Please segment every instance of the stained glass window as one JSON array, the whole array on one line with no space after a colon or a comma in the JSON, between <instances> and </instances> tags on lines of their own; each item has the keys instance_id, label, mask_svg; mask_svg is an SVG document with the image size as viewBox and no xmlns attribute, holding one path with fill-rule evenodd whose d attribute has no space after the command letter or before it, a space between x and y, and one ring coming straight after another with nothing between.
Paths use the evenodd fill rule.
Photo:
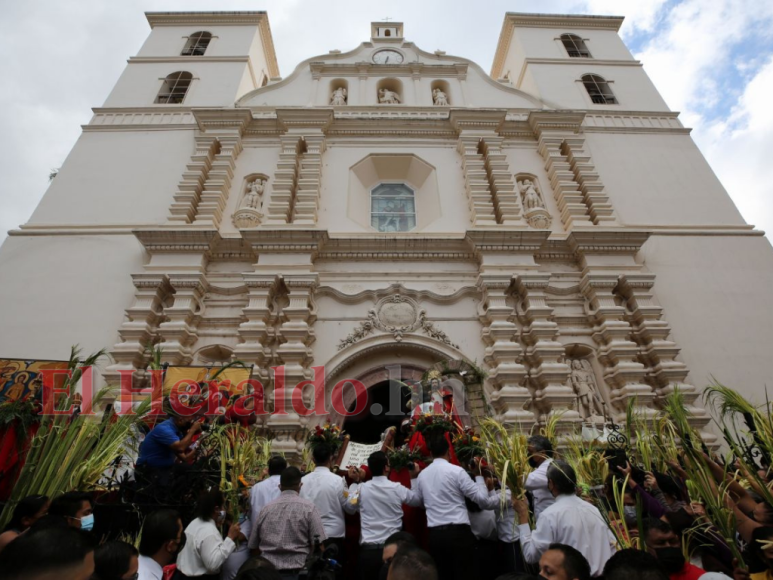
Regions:
<instances>
[{"instance_id":1,"label":"stained glass window","mask_svg":"<svg viewBox=\"0 0 773 580\"><path fill-rule=\"evenodd\" d=\"M414 191L403 183L386 183L373 188L371 195L371 226L380 232L406 232L416 228L416 213Z\"/></svg>"}]
</instances>

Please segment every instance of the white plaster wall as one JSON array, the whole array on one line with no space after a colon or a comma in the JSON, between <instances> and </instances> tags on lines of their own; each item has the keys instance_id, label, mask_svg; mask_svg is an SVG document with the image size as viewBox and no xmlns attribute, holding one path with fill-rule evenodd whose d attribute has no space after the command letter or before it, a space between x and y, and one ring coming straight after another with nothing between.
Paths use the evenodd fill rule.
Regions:
<instances>
[{"instance_id":1,"label":"white plaster wall","mask_svg":"<svg viewBox=\"0 0 773 580\"><path fill-rule=\"evenodd\" d=\"M151 224L164 222L178 184L193 151L193 130L176 130L172 131L105 131L83 132L30 219L29 224Z\"/></svg>"},{"instance_id":2,"label":"white plaster wall","mask_svg":"<svg viewBox=\"0 0 773 580\"><path fill-rule=\"evenodd\" d=\"M141 57L176 57L180 55L187 42L187 37L196 32L209 31L214 36L205 53L205 57L220 56L242 56L252 53L254 39L259 36L257 25L234 26L216 26L202 25L186 26L158 26L154 27L137 55Z\"/></svg>"},{"instance_id":3,"label":"white plaster wall","mask_svg":"<svg viewBox=\"0 0 773 580\"><path fill-rule=\"evenodd\" d=\"M640 255L648 269L657 275L654 290L656 299L665 309L664 315L673 330L672 337L682 349L681 357L690 370L689 380L699 388L705 387L713 376L728 386L736 389L754 403L765 403L765 387L773 388L773 365L770 360L773 343L773 309L770 305L770 290L773 286L773 249L765 237L673 236L653 236L645 244Z\"/></svg>"},{"instance_id":4,"label":"white plaster wall","mask_svg":"<svg viewBox=\"0 0 773 580\"><path fill-rule=\"evenodd\" d=\"M181 71L191 72L193 80L182 104L189 107L222 106L232 106L238 97L242 79L247 66L247 62L213 62L196 59L189 62L169 62L129 63L105 102L104 107L139 107L174 108L175 105L155 104L155 100L162 87L165 78L170 74Z\"/></svg>"},{"instance_id":5,"label":"white plaster wall","mask_svg":"<svg viewBox=\"0 0 773 580\"><path fill-rule=\"evenodd\" d=\"M626 224L667 225L687 225L710 224L743 225L744 220L690 136L674 134L630 134L593 132L585 134L589 152L612 203L622 222Z\"/></svg>"},{"instance_id":6,"label":"white plaster wall","mask_svg":"<svg viewBox=\"0 0 773 580\"><path fill-rule=\"evenodd\" d=\"M569 58L560 39L561 34L573 34L582 37L593 58L597 60L605 59L610 60L633 60L632 55L616 31L610 30L601 30L573 28L569 29L547 28L536 28L515 27L511 43L511 54L530 58Z\"/></svg>"},{"instance_id":7,"label":"white plaster wall","mask_svg":"<svg viewBox=\"0 0 773 580\"><path fill-rule=\"evenodd\" d=\"M124 317L124 312L132 303L134 291L130 273L142 271L144 254L140 244L131 234L121 235L56 236L9 236L0 249L0 320L3 331L0 335L0 351L2 356L36 359L68 359L70 345L79 344L85 355L103 348L111 348L118 339L117 331Z\"/></svg>"}]
</instances>

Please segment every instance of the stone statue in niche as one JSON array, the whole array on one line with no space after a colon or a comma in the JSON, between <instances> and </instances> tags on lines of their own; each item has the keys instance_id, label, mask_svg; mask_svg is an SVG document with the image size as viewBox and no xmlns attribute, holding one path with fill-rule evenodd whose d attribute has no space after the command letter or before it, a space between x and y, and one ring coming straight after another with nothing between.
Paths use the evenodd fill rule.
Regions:
<instances>
[{"instance_id":1,"label":"stone statue in niche","mask_svg":"<svg viewBox=\"0 0 773 580\"><path fill-rule=\"evenodd\" d=\"M435 88L432 93L433 97L433 102L435 106L449 106L449 102L446 93L439 88Z\"/></svg>"},{"instance_id":2,"label":"stone statue in niche","mask_svg":"<svg viewBox=\"0 0 773 580\"><path fill-rule=\"evenodd\" d=\"M248 183L247 189L236 212L232 215L232 223L239 229L246 229L256 227L260 225L263 215L260 211L266 184L266 177L258 176Z\"/></svg>"},{"instance_id":3,"label":"stone statue in niche","mask_svg":"<svg viewBox=\"0 0 773 580\"><path fill-rule=\"evenodd\" d=\"M385 88L383 88L378 91L379 104L400 104L401 102L399 97L397 93Z\"/></svg>"},{"instance_id":4,"label":"stone statue in niche","mask_svg":"<svg viewBox=\"0 0 773 580\"><path fill-rule=\"evenodd\" d=\"M524 208L527 212L531 210L540 208L544 209L544 203L536 185L530 179L526 178L519 183L519 190L522 196Z\"/></svg>"},{"instance_id":5,"label":"stone statue in niche","mask_svg":"<svg viewBox=\"0 0 773 580\"><path fill-rule=\"evenodd\" d=\"M527 176L517 179L518 189L521 195L521 199L524 210L524 216L529 225L536 229L549 229L552 222L551 214L546 210L543 198L536 182Z\"/></svg>"},{"instance_id":6,"label":"stone statue in niche","mask_svg":"<svg viewBox=\"0 0 773 580\"><path fill-rule=\"evenodd\" d=\"M247 192L242 201L241 208L249 208L259 210L262 202L262 198L265 188L265 179L258 177L249 184Z\"/></svg>"},{"instance_id":7,"label":"stone statue in niche","mask_svg":"<svg viewBox=\"0 0 773 580\"><path fill-rule=\"evenodd\" d=\"M344 87L339 87L332 92L330 104L333 106L343 106L347 105L347 91Z\"/></svg>"},{"instance_id":8,"label":"stone statue in niche","mask_svg":"<svg viewBox=\"0 0 773 580\"><path fill-rule=\"evenodd\" d=\"M578 403L578 410L581 416L585 420L592 421L603 420L603 406L598 392L593 371L590 362L585 359L573 359L570 361L571 374L570 379L572 387L577 395Z\"/></svg>"}]
</instances>

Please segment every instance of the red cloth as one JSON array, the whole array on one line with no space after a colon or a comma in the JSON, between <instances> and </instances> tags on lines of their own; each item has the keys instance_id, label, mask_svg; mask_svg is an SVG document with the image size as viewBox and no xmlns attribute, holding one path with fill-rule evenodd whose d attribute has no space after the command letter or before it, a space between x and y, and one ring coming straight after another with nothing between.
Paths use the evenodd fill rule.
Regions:
<instances>
[{"instance_id":1,"label":"red cloth","mask_svg":"<svg viewBox=\"0 0 773 580\"><path fill-rule=\"evenodd\" d=\"M702 576L706 572L704 570L687 562L686 562L684 566L681 571L669 575L670 580L696 580Z\"/></svg>"},{"instance_id":2,"label":"red cloth","mask_svg":"<svg viewBox=\"0 0 773 580\"><path fill-rule=\"evenodd\" d=\"M7 501L10 497L11 493L26 460L27 447L39 428L40 423L35 423L30 426L25 441L18 441L16 420L14 422L0 429L0 501ZM20 449L24 445L24 452Z\"/></svg>"}]
</instances>

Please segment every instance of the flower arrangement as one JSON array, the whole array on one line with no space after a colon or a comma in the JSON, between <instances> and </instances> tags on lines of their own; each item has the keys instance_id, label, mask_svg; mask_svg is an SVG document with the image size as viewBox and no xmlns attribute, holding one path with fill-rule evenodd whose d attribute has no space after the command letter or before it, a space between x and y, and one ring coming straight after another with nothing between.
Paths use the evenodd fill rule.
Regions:
<instances>
[{"instance_id":1,"label":"flower arrangement","mask_svg":"<svg viewBox=\"0 0 773 580\"><path fill-rule=\"evenodd\" d=\"M459 432L453 438L453 444L455 452L460 462L466 464L476 457L481 457L486 453L480 438L472 428L467 428L463 431Z\"/></svg>"},{"instance_id":2,"label":"flower arrangement","mask_svg":"<svg viewBox=\"0 0 773 580\"><path fill-rule=\"evenodd\" d=\"M317 426L307 434L306 441L307 445L311 448L319 444L325 444L329 446L334 455L340 449L347 437L344 431L338 425L333 425L328 421L322 426Z\"/></svg>"},{"instance_id":3,"label":"flower arrangement","mask_svg":"<svg viewBox=\"0 0 773 580\"><path fill-rule=\"evenodd\" d=\"M407 468L410 463L414 463L424 459L422 455L419 452L411 450L407 444L395 449L391 450L388 454L389 463L392 470L395 471L399 471L404 468Z\"/></svg>"},{"instance_id":4,"label":"flower arrangement","mask_svg":"<svg viewBox=\"0 0 773 580\"><path fill-rule=\"evenodd\" d=\"M425 413L416 420L415 429L426 437L431 432L453 433L458 432L458 427L449 419L442 415L435 415L431 413Z\"/></svg>"}]
</instances>

